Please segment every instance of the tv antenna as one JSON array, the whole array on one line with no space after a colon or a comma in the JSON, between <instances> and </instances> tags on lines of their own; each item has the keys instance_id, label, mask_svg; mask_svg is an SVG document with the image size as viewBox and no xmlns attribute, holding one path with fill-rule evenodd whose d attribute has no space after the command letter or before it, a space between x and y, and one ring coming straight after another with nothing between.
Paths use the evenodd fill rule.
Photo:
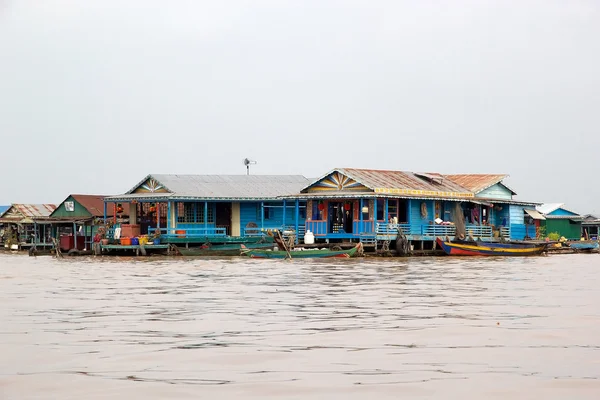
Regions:
<instances>
[{"instance_id":1,"label":"tv antenna","mask_svg":"<svg viewBox=\"0 0 600 400\"><path fill-rule=\"evenodd\" d=\"M243 164L246 166L247 170L247 175L249 175L249 168L251 164L257 164L257 161L252 160L248 158L246 158L243 160Z\"/></svg>"}]
</instances>

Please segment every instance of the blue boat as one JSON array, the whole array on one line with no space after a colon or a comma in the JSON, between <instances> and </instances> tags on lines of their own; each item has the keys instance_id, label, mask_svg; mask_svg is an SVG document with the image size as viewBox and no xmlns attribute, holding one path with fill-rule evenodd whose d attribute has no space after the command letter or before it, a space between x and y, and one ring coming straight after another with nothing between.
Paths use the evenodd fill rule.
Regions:
<instances>
[{"instance_id":1,"label":"blue boat","mask_svg":"<svg viewBox=\"0 0 600 400\"><path fill-rule=\"evenodd\" d=\"M599 241L593 241L589 240L583 241L584 240L580 241L576 241L568 242L569 247L577 251L590 251L588 252L596 251L598 250L600 246L598 242Z\"/></svg>"}]
</instances>

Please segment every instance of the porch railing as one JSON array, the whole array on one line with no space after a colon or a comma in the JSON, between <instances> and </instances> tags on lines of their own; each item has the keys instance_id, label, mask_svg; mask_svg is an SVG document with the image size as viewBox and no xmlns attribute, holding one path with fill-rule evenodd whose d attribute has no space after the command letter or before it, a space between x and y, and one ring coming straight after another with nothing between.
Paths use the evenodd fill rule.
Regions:
<instances>
[{"instance_id":1,"label":"porch railing","mask_svg":"<svg viewBox=\"0 0 600 400\"><path fill-rule=\"evenodd\" d=\"M453 225L431 225L409 224L400 224L378 223L376 229L377 235L386 236L392 236L398 234L399 230L406 235L419 235L428 237L437 236L456 236L456 227ZM466 225L466 231L467 235L471 235L475 238L480 237L493 237L492 226Z\"/></svg>"},{"instance_id":2,"label":"porch railing","mask_svg":"<svg viewBox=\"0 0 600 400\"><path fill-rule=\"evenodd\" d=\"M222 227L193 228L178 229L174 228L154 228L150 227L148 230L149 237L150 236L154 235L157 230L159 230L161 237L170 238L194 238L212 236L226 236L226 229Z\"/></svg>"},{"instance_id":3,"label":"porch railing","mask_svg":"<svg viewBox=\"0 0 600 400\"><path fill-rule=\"evenodd\" d=\"M316 236L325 235L328 233L327 230L327 221L321 220L314 220L310 221L306 221L306 231L310 231Z\"/></svg>"}]
</instances>

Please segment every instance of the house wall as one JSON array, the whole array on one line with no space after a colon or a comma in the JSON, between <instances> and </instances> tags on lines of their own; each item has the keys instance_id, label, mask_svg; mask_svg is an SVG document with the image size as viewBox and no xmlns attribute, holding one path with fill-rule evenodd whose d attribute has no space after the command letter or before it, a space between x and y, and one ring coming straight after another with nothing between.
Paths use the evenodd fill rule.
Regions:
<instances>
[{"instance_id":1,"label":"house wall","mask_svg":"<svg viewBox=\"0 0 600 400\"><path fill-rule=\"evenodd\" d=\"M511 191L501 184L499 183L492 186L476 194L476 197L487 198L508 199L508 200L512 199L512 195Z\"/></svg>"},{"instance_id":2,"label":"house wall","mask_svg":"<svg viewBox=\"0 0 600 400\"><path fill-rule=\"evenodd\" d=\"M81 204L76 201L70 196L69 198L59 205L52 215L53 219L54 218L77 217L88 218L93 215L86 210ZM66 211L65 202L70 201L74 202L74 212Z\"/></svg>"},{"instance_id":3,"label":"house wall","mask_svg":"<svg viewBox=\"0 0 600 400\"><path fill-rule=\"evenodd\" d=\"M434 201L430 200L425 200L411 199L409 204L410 208L409 210L410 218L410 224L416 224L427 225L435 219L434 210ZM421 214L421 207L422 202L426 204L427 214L424 218Z\"/></svg>"},{"instance_id":4,"label":"house wall","mask_svg":"<svg viewBox=\"0 0 600 400\"><path fill-rule=\"evenodd\" d=\"M510 205L510 211L509 220L511 225L516 224L524 224L524 211L525 207L520 205Z\"/></svg>"},{"instance_id":5,"label":"house wall","mask_svg":"<svg viewBox=\"0 0 600 400\"><path fill-rule=\"evenodd\" d=\"M265 202L265 205L271 205L277 207L268 207L268 219L265 211L264 228L273 228L280 227L284 225L289 226L294 226L295 222L295 201L286 201L285 221L283 221L283 201L272 201L270 202ZM261 202L240 202L240 229L242 236L248 223L253 222L261 229ZM304 225L305 221L305 218L299 218L299 225Z\"/></svg>"},{"instance_id":6,"label":"house wall","mask_svg":"<svg viewBox=\"0 0 600 400\"><path fill-rule=\"evenodd\" d=\"M546 234L556 232L568 239L575 240L580 239L581 235L581 222L573 222L567 219L562 219L554 220L548 219L542 222L546 223L541 225L546 227Z\"/></svg>"},{"instance_id":7,"label":"house wall","mask_svg":"<svg viewBox=\"0 0 600 400\"><path fill-rule=\"evenodd\" d=\"M514 205L510 205L510 238L516 240L522 240L526 238L536 238L536 228L535 224L525 225L525 216L524 209L534 210L534 207L530 206Z\"/></svg>"}]
</instances>

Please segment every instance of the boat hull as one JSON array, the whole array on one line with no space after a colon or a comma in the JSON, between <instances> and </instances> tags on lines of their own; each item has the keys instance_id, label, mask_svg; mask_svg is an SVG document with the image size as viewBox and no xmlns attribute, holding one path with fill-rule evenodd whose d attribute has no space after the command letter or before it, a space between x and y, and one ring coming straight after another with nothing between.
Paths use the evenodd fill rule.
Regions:
<instances>
[{"instance_id":1,"label":"boat hull","mask_svg":"<svg viewBox=\"0 0 600 400\"><path fill-rule=\"evenodd\" d=\"M214 257L237 256L241 256L242 244L229 244L227 245L218 245L206 247L187 248L177 247L179 254L186 257ZM248 243L244 245L247 248L261 250L265 250L273 247L273 243Z\"/></svg>"},{"instance_id":2,"label":"boat hull","mask_svg":"<svg viewBox=\"0 0 600 400\"><path fill-rule=\"evenodd\" d=\"M570 242L568 243L569 247L575 250L582 251L589 251L598 250L600 246L598 242L594 241L576 241L574 242Z\"/></svg>"},{"instance_id":3,"label":"boat hull","mask_svg":"<svg viewBox=\"0 0 600 400\"><path fill-rule=\"evenodd\" d=\"M290 258L294 259L315 258L349 258L354 256L362 246L360 243L351 249L347 250L334 251L332 250L293 250L289 252L283 251L269 251L248 249L241 253L252 258L273 259L283 259Z\"/></svg>"},{"instance_id":4,"label":"boat hull","mask_svg":"<svg viewBox=\"0 0 600 400\"><path fill-rule=\"evenodd\" d=\"M546 250L548 244L540 243L520 243L468 242L451 242L436 238L437 245L448 255L457 256L533 256L543 254Z\"/></svg>"}]
</instances>

